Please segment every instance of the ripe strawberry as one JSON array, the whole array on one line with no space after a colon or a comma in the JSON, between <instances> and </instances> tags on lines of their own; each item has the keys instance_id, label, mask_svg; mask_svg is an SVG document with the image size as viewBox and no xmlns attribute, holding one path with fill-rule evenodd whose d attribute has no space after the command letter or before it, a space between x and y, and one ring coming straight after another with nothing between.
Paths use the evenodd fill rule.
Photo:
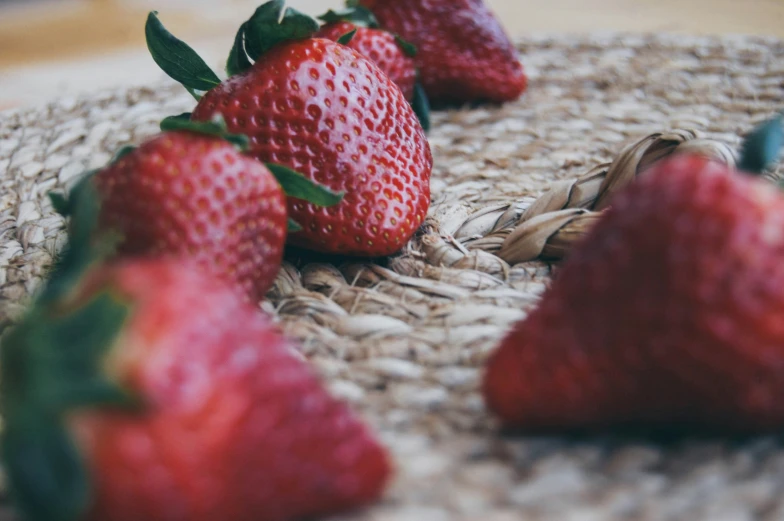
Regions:
<instances>
[{"instance_id":1,"label":"ripe strawberry","mask_svg":"<svg viewBox=\"0 0 784 521\"><path fill-rule=\"evenodd\" d=\"M517 99L526 89L527 81L516 50L501 25L482 0L359 0L359 4L371 10L382 28L397 34L417 47L415 60L424 89L431 101L445 103L482 101L501 102Z\"/></svg>"},{"instance_id":2,"label":"ripe strawberry","mask_svg":"<svg viewBox=\"0 0 784 521\"><path fill-rule=\"evenodd\" d=\"M423 130L402 92L377 66L352 49L327 40L311 37L318 29L318 22L291 9L283 10L283 1L275 0L261 6L240 29L227 68L232 77L221 83L188 46L168 34L153 13L147 23L148 44L155 59L169 74L194 92L206 89L191 117L200 122L222 114L230 130L247 134L251 142L250 153L262 161L280 163L333 190L346 192L341 204L324 210L304 201L288 200L289 216L302 225L303 231L290 236L291 243L322 252L380 257L400 250L424 220L430 202L429 181L433 159ZM178 58L183 67L170 67Z\"/></svg>"},{"instance_id":3,"label":"ripe strawberry","mask_svg":"<svg viewBox=\"0 0 784 521\"><path fill-rule=\"evenodd\" d=\"M784 297L784 198L773 186L700 157L678 156L659 163L617 197L590 234L571 253L538 308L510 332L489 362L483 389L488 406L509 426L534 429L604 427L626 424L709 427L740 431L780 429L784 423ZM755 164L744 160L742 166Z\"/></svg>"},{"instance_id":4,"label":"ripe strawberry","mask_svg":"<svg viewBox=\"0 0 784 521\"><path fill-rule=\"evenodd\" d=\"M230 143L222 138L177 130L156 136L96 174L94 180L103 201L101 219L103 227L117 230L124 236L118 250L122 255L190 256L221 279L236 284L254 300L260 300L274 281L281 263L286 234L287 218L284 195L274 176L263 164L242 154Z\"/></svg>"},{"instance_id":5,"label":"ripe strawberry","mask_svg":"<svg viewBox=\"0 0 784 521\"><path fill-rule=\"evenodd\" d=\"M170 521L179 518L193 521L236 520L279 521L331 514L369 503L380 495L391 471L387 453L349 409L329 396L307 366L262 314L238 297L232 289L189 262L155 259L127 261L93 270L65 288L52 283L20 325L5 337L2 347L3 456L14 497L30 520ZM64 267L58 274L73 282L73 270Z\"/></svg>"},{"instance_id":6,"label":"ripe strawberry","mask_svg":"<svg viewBox=\"0 0 784 521\"><path fill-rule=\"evenodd\" d=\"M407 100L412 101L414 97L414 89L416 81L416 69L410 46L405 47L392 33L375 28L358 26L350 21L337 20L324 25L314 36L336 41L353 31L357 31L345 45L355 50L372 61L400 88Z\"/></svg>"}]
</instances>

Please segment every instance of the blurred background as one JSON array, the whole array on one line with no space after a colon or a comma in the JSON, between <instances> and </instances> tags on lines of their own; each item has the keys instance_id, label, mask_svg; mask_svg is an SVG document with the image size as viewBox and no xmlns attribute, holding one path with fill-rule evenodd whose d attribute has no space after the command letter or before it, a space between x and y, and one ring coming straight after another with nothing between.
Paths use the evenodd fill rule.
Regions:
<instances>
[{"instance_id":1,"label":"blurred background","mask_svg":"<svg viewBox=\"0 0 784 521\"><path fill-rule=\"evenodd\" d=\"M189 43L212 65L219 67L228 52L236 29L263 0L0 0L0 109L42 103L59 95L68 95L120 85L144 85L155 81L162 76L146 52L143 35L143 26L147 12L155 8L170 30ZM529 0L487 0L512 35L549 32L630 31L662 31L701 34L750 34L784 36L784 0L548 0L544 2ZM289 5L314 15L341 5L344 0L289 0Z\"/></svg>"}]
</instances>

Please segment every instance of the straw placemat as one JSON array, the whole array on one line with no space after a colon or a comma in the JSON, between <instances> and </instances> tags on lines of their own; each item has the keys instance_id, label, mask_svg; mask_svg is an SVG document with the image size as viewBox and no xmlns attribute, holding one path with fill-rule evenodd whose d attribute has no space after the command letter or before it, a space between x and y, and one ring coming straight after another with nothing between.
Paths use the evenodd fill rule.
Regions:
<instances>
[{"instance_id":1,"label":"straw placemat","mask_svg":"<svg viewBox=\"0 0 784 521\"><path fill-rule=\"evenodd\" d=\"M741 134L784 105L784 43L774 39L607 35L584 37L545 37L522 40L519 46L532 81L529 92L517 104L437 113L430 138L435 158L430 217L417 238L400 255L381 263L308 263L293 254L263 307L276 314L286 332L301 341L304 351L337 394L350 400L378 430L397 458L398 475L384 502L349 519L431 521L480 519L485 521L630 519L653 520L784 520L784 446L771 437L739 440L676 439L668 442L628 437L510 437L499 435L477 391L482 363L506 329L536 304L553 266L535 257L559 258L595 215L582 207L599 209L605 192L617 182L608 176L633 176L639 166L675 148L697 142L728 162ZM40 281L54 253L62 244L62 220L54 215L45 195L49 190L70 186L83 170L104 164L120 144L139 141L155 132L160 118L187 110L193 102L176 87L161 86L58 101L46 107L0 114L0 287L3 319L12 319ZM548 188L549 198L539 199L535 208L557 211L532 223L525 210ZM618 158L624 147L654 133L685 129L653 137ZM587 174L579 183L554 183ZM694 141L701 136L716 142Z\"/></svg>"}]
</instances>

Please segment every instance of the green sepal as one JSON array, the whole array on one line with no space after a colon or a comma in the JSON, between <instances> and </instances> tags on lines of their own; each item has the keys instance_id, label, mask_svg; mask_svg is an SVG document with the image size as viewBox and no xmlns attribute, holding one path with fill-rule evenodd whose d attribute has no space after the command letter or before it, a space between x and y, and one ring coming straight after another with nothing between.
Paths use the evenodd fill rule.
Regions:
<instances>
[{"instance_id":1,"label":"green sepal","mask_svg":"<svg viewBox=\"0 0 784 521\"><path fill-rule=\"evenodd\" d=\"M373 28L379 27L378 21L371 11L364 7L358 5L337 10L330 10L316 18L328 24L333 23L346 21L358 26Z\"/></svg>"},{"instance_id":2,"label":"green sepal","mask_svg":"<svg viewBox=\"0 0 784 521\"><path fill-rule=\"evenodd\" d=\"M105 354L113 344L128 315L128 307L107 293L103 292L75 310L61 313L62 300L53 302L47 299L39 299L24 320L9 333L2 346L2 385L4 405L12 414L21 403L26 410L58 414L89 405L131 407L137 405L134 399L102 376L101 366Z\"/></svg>"},{"instance_id":3,"label":"green sepal","mask_svg":"<svg viewBox=\"0 0 784 521\"><path fill-rule=\"evenodd\" d=\"M234 43L227 61L226 68L227 75L232 76L239 74L249 69L252 65L252 63L248 57L245 48L245 35L248 23L244 22L240 27L235 37Z\"/></svg>"},{"instance_id":4,"label":"green sepal","mask_svg":"<svg viewBox=\"0 0 784 521\"><path fill-rule=\"evenodd\" d=\"M114 155L109 164L114 164L135 150L137 148L133 145L124 145L117 150Z\"/></svg>"},{"instance_id":5,"label":"green sepal","mask_svg":"<svg viewBox=\"0 0 784 521\"><path fill-rule=\"evenodd\" d=\"M53 301L70 292L88 268L111 253L115 245L107 236L101 241L96 241L95 237L100 209L100 199L91 179L98 172L94 170L86 173L82 179L73 187L67 198L58 194L50 194L50 200L57 201L55 209L64 216L71 218L68 227L68 243L58 257L50 273L50 277L38 298L41 302Z\"/></svg>"},{"instance_id":6,"label":"green sepal","mask_svg":"<svg viewBox=\"0 0 784 521\"><path fill-rule=\"evenodd\" d=\"M171 131L187 131L206 135L219 137L231 143L241 151L245 151L249 148L250 142L246 135L230 133L222 116L218 114L214 117L212 121L194 121L190 119L190 115L186 113L175 116L168 117L161 121L160 127L162 131L166 132Z\"/></svg>"},{"instance_id":7,"label":"green sepal","mask_svg":"<svg viewBox=\"0 0 784 521\"><path fill-rule=\"evenodd\" d=\"M351 31L341 36L336 42L342 45L348 45L357 33L357 29L356 28Z\"/></svg>"},{"instance_id":8,"label":"green sepal","mask_svg":"<svg viewBox=\"0 0 784 521\"><path fill-rule=\"evenodd\" d=\"M65 311L63 302L39 298L23 320L4 337L0 351L0 394L5 427L2 436L2 451L13 497L28 519L35 521L75 521L82 518L89 503L90 483L77 448L66 432L63 419L68 412L90 406L135 408L140 404L134 397L105 378L102 371L103 359L115 342L128 316L128 307L104 292L73 311Z\"/></svg>"},{"instance_id":9,"label":"green sepal","mask_svg":"<svg viewBox=\"0 0 784 521\"><path fill-rule=\"evenodd\" d=\"M415 57L417 54L417 47L413 44L407 41L395 33L395 39L397 43L401 48L404 54L409 57Z\"/></svg>"},{"instance_id":10,"label":"green sepal","mask_svg":"<svg viewBox=\"0 0 784 521\"><path fill-rule=\"evenodd\" d=\"M760 174L778 161L782 145L784 145L784 131L781 115L759 124L746 138L742 144L738 168L746 172Z\"/></svg>"},{"instance_id":11,"label":"green sepal","mask_svg":"<svg viewBox=\"0 0 784 521\"><path fill-rule=\"evenodd\" d=\"M337 205L343 200L344 192L334 192L325 187L310 180L303 175L287 167L272 163L264 163L267 167L276 178L287 196L304 200L319 206L326 207Z\"/></svg>"},{"instance_id":12,"label":"green sepal","mask_svg":"<svg viewBox=\"0 0 784 521\"><path fill-rule=\"evenodd\" d=\"M59 214L64 217L68 217L70 213L70 205L68 199L65 194L57 192L49 192L48 196L53 207L55 211Z\"/></svg>"},{"instance_id":13,"label":"green sepal","mask_svg":"<svg viewBox=\"0 0 784 521\"><path fill-rule=\"evenodd\" d=\"M353 8L360 7L359 0L346 0L345 4L347 8Z\"/></svg>"},{"instance_id":14,"label":"green sepal","mask_svg":"<svg viewBox=\"0 0 784 521\"><path fill-rule=\"evenodd\" d=\"M181 122L187 122L191 121L192 113L187 112L172 116L165 117L160 124L161 129L164 130L163 128L164 126L175 125Z\"/></svg>"},{"instance_id":15,"label":"green sepal","mask_svg":"<svg viewBox=\"0 0 784 521\"><path fill-rule=\"evenodd\" d=\"M27 521L75 521L82 518L88 507L91 495L90 479L75 444L56 417L44 416L24 424L11 417L6 417L6 425L2 435L2 455L12 500L23 513Z\"/></svg>"},{"instance_id":16,"label":"green sepal","mask_svg":"<svg viewBox=\"0 0 784 521\"><path fill-rule=\"evenodd\" d=\"M430 105L424 88L421 83L417 81L414 87L414 96L411 104L414 111L417 116L422 127L425 132L429 131L431 127L430 112Z\"/></svg>"},{"instance_id":17,"label":"green sepal","mask_svg":"<svg viewBox=\"0 0 784 521\"><path fill-rule=\"evenodd\" d=\"M220 84L220 79L196 52L184 42L178 39L167 30L157 17L157 12L153 11L148 16L145 28L146 42L153 59L166 74L183 85L195 97L199 97L198 91L207 91Z\"/></svg>"},{"instance_id":18,"label":"green sepal","mask_svg":"<svg viewBox=\"0 0 784 521\"><path fill-rule=\"evenodd\" d=\"M290 217L288 220L288 232L290 233L294 233L302 231L303 229L301 225L292 219Z\"/></svg>"},{"instance_id":19,"label":"green sepal","mask_svg":"<svg viewBox=\"0 0 784 521\"><path fill-rule=\"evenodd\" d=\"M317 20L292 8L285 8L284 0L272 0L259 7L245 24L244 39L246 52L249 58L255 61L274 46L286 41L303 39L309 37L320 28Z\"/></svg>"}]
</instances>

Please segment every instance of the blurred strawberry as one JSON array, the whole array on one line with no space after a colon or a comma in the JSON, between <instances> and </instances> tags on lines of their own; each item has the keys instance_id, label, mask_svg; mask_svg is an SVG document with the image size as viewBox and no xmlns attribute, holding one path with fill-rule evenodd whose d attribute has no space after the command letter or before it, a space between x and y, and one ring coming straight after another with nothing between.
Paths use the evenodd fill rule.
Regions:
<instances>
[{"instance_id":1,"label":"blurred strawberry","mask_svg":"<svg viewBox=\"0 0 784 521\"><path fill-rule=\"evenodd\" d=\"M616 197L595 228L571 253L537 308L508 334L488 364L483 389L488 406L506 425L531 429L610 427L630 424L662 427L695 426L734 431L778 430L784 425L784 321L784 230L784 196L770 184L701 157L683 155L661 161ZM755 132L745 145L741 168L757 171L777 157L782 138L781 121L774 121Z\"/></svg>"},{"instance_id":2,"label":"blurred strawberry","mask_svg":"<svg viewBox=\"0 0 784 521\"><path fill-rule=\"evenodd\" d=\"M499 22L482 0L359 0L358 4L370 10L375 16L382 28L394 33L416 46L417 52L415 60L424 89L431 101L441 103L459 103L479 101L503 102L517 99L526 90L527 82L517 51Z\"/></svg>"},{"instance_id":3,"label":"blurred strawberry","mask_svg":"<svg viewBox=\"0 0 784 521\"><path fill-rule=\"evenodd\" d=\"M192 521L237 520L280 521L332 514L372 502L381 494L391 472L388 456L369 431L346 407L329 396L290 343L281 337L266 317L244 301L231 289L190 262L163 260L134 260L83 271L97 260L83 253L86 224L80 223L72 234L71 247L49 284L22 322L3 339L0 360L2 370L3 458L13 497L30 520L170 521L178 518ZM74 220L82 219L96 204L77 209Z\"/></svg>"}]
</instances>

